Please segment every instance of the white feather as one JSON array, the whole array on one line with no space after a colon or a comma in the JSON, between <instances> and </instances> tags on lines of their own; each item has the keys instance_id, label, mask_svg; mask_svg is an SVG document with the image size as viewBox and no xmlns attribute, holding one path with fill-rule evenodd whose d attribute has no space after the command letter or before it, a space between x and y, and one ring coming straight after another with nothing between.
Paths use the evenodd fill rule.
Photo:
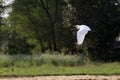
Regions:
<instances>
[{"instance_id":1,"label":"white feather","mask_svg":"<svg viewBox=\"0 0 120 80\"><path fill-rule=\"evenodd\" d=\"M89 30L90 32L91 30L88 26L84 25L76 25L75 27L80 30L77 31L77 44L80 45L84 42L85 37Z\"/></svg>"}]
</instances>

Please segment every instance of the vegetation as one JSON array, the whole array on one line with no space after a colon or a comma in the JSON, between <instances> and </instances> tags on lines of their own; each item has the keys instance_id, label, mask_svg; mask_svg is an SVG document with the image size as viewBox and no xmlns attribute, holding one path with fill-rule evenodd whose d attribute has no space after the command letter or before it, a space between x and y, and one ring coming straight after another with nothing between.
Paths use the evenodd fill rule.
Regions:
<instances>
[{"instance_id":1,"label":"vegetation","mask_svg":"<svg viewBox=\"0 0 120 80\"><path fill-rule=\"evenodd\" d=\"M0 76L36 76L43 75L41 76L46 75L81 75L79 74L84 75L82 74L91 75L102 75L100 74L105 75L119 75L120 73L120 69L118 63L112 63L110 64L99 64L99 66L88 64L90 65L86 65L78 67L59 67L49 66L45 66L45 65L41 67L32 67L34 66L29 67L25 68L27 67L19 67L21 68L16 67L2 68L0 70Z\"/></svg>"},{"instance_id":2,"label":"vegetation","mask_svg":"<svg viewBox=\"0 0 120 80\"><path fill-rule=\"evenodd\" d=\"M96 0L88 0L90 1L82 0L68 0L69 6L70 4L70 9L67 10L67 14L66 15L72 15L67 18L66 23L68 20L70 25L71 23L71 27L72 26L76 24L85 24L89 26L93 31L90 32L87 36L85 41L87 41L82 45L86 45L82 47L85 48L87 47L87 50L92 58L92 60L98 60L109 61L120 60L114 56L116 55L119 56L119 53L114 54L116 52L113 46L113 45L115 41L115 37L119 35L120 31L120 26L119 28L120 22L119 24L120 16L120 9L119 5L118 0ZM75 11L71 14L71 7L75 9ZM118 2L118 5L114 5L117 4ZM76 14L76 16L73 15Z\"/></svg>"},{"instance_id":3,"label":"vegetation","mask_svg":"<svg viewBox=\"0 0 120 80\"><path fill-rule=\"evenodd\" d=\"M1 75L37 75L68 74L120 74L119 67L118 69L120 58L120 49L115 47L114 44L116 42L116 38L120 33L119 20L120 22L120 3L116 0L61 0L15 0L11 6L3 6L1 1L0 4L0 15L6 10L6 7L12 7L12 11L7 19L0 16L0 65L1 71L0 70ZM84 24L89 26L92 30L86 37L84 42L80 49L81 50L77 50L76 39L76 33L77 31L74 26L74 25L78 24ZM109 63L105 64L97 63L90 63L93 62L114 62L118 61L118 63ZM84 55L79 55L82 51ZM17 71L21 73L18 74ZM28 69L27 71L24 69ZM41 70L41 72L37 71ZM26 71L27 73L23 72ZM89 63L86 62L91 62Z\"/></svg>"},{"instance_id":4,"label":"vegetation","mask_svg":"<svg viewBox=\"0 0 120 80\"><path fill-rule=\"evenodd\" d=\"M52 55L48 54L43 54L45 55L1 55L0 58L0 76L29 76L46 75L67 75L84 74L88 74L92 75L93 74L97 75L101 74L103 75L120 74L120 64L119 62L109 63L103 63L97 62L86 64L84 64L81 60L80 62L77 56L65 55L55 55L57 54Z\"/></svg>"},{"instance_id":5,"label":"vegetation","mask_svg":"<svg viewBox=\"0 0 120 80\"><path fill-rule=\"evenodd\" d=\"M91 62L86 64L86 63L81 60L80 61L80 57L73 55L68 55L58 54L58 52L52 53L53 54L46 52L45 54L41 54L27 55L23 54L13 55L0 55L0 76L29 76L52 75L83 75L83 74L88 75L119 75L120 73L120 63L118 62L109 63Z\"/></svg>"},{"instance_id":6,"label":"vegetation","mask_svg":"<svg viewBox=\"0 0 120 80\"><path fill-rule=\"evenodd\" d=\"M77 56L68 55L56 54L47 54L37 55L39 54L33 55L27 55L21 54L23 55L17 54L19 55L0 55L0 67L15 67L13 66L18 67L22 67L35 66L39 67L43 65L47 65L60 66L78 66L83 64L83 62L79 60L79 57Z\"/></svg>"}]
</instances>

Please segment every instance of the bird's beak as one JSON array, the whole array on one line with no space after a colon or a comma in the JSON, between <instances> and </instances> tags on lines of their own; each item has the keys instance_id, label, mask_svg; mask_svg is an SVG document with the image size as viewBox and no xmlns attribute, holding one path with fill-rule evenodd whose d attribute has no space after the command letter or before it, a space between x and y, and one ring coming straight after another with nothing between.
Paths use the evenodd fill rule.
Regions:
<instances>
[{"instance_id":1,"label":"bird's beak","mask_svg":"<svg viewBox=\"0 0 120 80\"><path fill-rule=\"evenodd\" d=\"M90 27L89 30L90 31L91 31Z\"/></svg>"}]
</instances>

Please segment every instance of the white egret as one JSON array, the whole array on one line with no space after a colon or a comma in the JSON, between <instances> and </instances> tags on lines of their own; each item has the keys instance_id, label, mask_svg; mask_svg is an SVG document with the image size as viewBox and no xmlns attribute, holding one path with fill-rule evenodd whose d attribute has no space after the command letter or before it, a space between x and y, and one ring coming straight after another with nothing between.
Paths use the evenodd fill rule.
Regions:
<instances>
[{"instance_id":1,"label":"white egret","mask_svg":"<svg viewBox=\"0 0 120 80\"><path fill-rule=\"evenodd\" d=\"M91 30L88 26L84 25L76 25L74 26L78 29L77 34L77 44L80 45L82 44L84 40L86 35L88 32L88 31L92 31Z\"/></svg>"}]
</instances>

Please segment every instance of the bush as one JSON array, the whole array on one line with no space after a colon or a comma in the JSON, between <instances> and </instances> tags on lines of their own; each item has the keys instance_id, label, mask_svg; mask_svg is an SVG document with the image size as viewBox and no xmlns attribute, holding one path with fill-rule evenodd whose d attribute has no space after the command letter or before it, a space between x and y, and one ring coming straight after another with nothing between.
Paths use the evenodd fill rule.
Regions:
<instances>
[{"instance_id":1,"label":"bush","mask_svg":"<svg viewBox=\"0 0 120 80\"><path fill-rule=\"evenodd\" d=\"M29 44L26 39L15 39L17 38L13 39L15 38L10 38L8 45L8 53L11 54L24 54L22 55L27 54L31 54L31 50L36 46L33 44Z\"/></svg>"},{"instance_id":2,"label":"bush","mask_svg":"<svg viewBox=\"0 0 120 80\"><path fill-rule=\"evenodd\" d=\"M82 60L80 63L79 57L72 55L68 55L54 54L43 54L39 55L41 54L30 55L26 55L20 54L22 55L18 54L20 55L0 55L0 67L14 67L14 66L18 67L22 67L37 66L47 65L60 66L77 66L81 64L82 64Z\"/></svg>"}]
</instances>

